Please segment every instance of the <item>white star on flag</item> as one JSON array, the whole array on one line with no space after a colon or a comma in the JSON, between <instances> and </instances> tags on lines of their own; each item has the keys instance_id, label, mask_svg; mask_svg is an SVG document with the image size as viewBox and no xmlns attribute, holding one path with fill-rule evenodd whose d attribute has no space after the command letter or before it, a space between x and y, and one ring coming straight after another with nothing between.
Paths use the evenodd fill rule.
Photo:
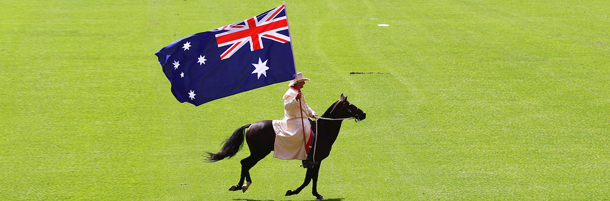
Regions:
<instances>
[{"instance_id":1,"label":"white star on flag","mask_svg":"<svg viewBox=\"0 0 610 201\"><path fill-rule=\"evenodd\" d=\"M205 60L205 55L200 55L200 57L198 59L197 63L201 64L199 65L205 64L206 58Z\"/></svg>"},{"instance_id":2,"label":"white star on flag","mask_svg":"<svg viewBox=\"0 0 610 201\"><path fill-rule=\"evenodd\" d=\"M265 75L266 78L266 71L270 68L266 66L267 60L264 62L263 63L259 57L259 61L258 64L252 64L255 68L255 69L251 74L257 73L258 75L258 79L260 79L261 74Z\"/></svg>"},{"instance_id":3,"label":"white star on flag","mask_svg":"<svg viewBox=\"0 0 610 201\"><path fill-rule=\"evenodd\" d=\"M175 59L173 63L175 71L177 68L178 70L179 65L180 65L179 61L175 61Z\"/></svg>"},{"instance_id":4,"label":"white star on flag","mask_svg":"<svg viewBox=\"0 0 610 201\"><path fill-rule=\"evenodd\" d=\"M191 46L189 41L188 41L183 45L182 49L183 47L184 51L189 50L190 50L190 48Z\"/></svg>"},{"instance_id":5,"label":"white star on flag","mask_svg":"<svg viewBox=\"0 0 610 201\"><path fill-rule=\"evenodd\" d=\"M180 74L181 78L184 78L184 72L180 72L182 73Z\"/></svg>"},{"instance_id":6,"label":"white star on flag","mask_svg":"<svg viewBox=\"0 0 610 201\"><path fill-rule=\"evenodd\" d=\"M190 99L193 100L194 100L196 95L193 90L190 90L188 94Z\"/></svg>"}]
</instances>

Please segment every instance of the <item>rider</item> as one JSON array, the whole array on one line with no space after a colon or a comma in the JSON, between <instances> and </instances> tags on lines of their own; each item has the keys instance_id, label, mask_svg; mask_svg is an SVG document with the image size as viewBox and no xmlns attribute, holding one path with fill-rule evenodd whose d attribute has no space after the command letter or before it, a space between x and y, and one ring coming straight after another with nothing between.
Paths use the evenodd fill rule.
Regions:
<instances>
[{"instance_id":1,"label":"rider","mask_svg":"<svg viewBox=\"0 0 610 201\"><path fill-rule=\"evenodd\" d=\"M298 72L296 78L289 83L290 88L286 92L283 97L284 101L284 116L281 121L283 129L283 132L279 132L276 138L276 143L282 143L288 149L294 149L298 150L296 154L292 154L288 156L279 156L280 149L274 152L274 157L282 159L295 159L311 161L311 156L308 156L305 150L307 150L307 144L312 132L310 123L308 117L315 118L319 116L308 105L305 100L305 98L301 90L306 82L304 81L309 81L310 79L304 77L302 73Z\"/></svg>"}]
</instances>

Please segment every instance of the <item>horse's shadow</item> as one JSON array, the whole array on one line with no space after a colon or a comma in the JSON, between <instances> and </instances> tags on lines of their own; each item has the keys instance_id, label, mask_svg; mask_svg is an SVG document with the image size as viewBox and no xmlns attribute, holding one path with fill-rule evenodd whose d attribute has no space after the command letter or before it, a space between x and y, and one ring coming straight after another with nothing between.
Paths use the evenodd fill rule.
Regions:
<instances>
[{"instance_id":1,"label":"horse's shadow","mask_svg":"<svg viewBox=\"0 0 610 201\"><path fill-rule=\"evenodd\" d=\"M274 201L272 200L263 200L247 199L232 199L235 201ZM325 199L323 200L334 201L342 201L345 199L343 198L332 198L330 199ZM312 199L314 200L310 200L313 201L317 201L317 199ZM287 201L292 201L290 200L284 200Z\"/></svg>"}]
</instances>

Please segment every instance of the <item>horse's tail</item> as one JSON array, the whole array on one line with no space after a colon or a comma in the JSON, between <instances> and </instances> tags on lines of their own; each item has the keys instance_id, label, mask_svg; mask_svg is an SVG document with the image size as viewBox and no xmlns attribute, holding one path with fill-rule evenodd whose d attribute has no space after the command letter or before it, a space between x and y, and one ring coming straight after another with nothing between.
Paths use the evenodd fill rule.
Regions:
<instances>
[{"instance_id":1,"label":"horse's tail","mask_svg":"<svg viewBox=\"0 0 610 201\"><path fill-rule=\"evenodd\" d=\"M214 162L219 161L228 157L230 158L236 155L241 148L243 144L244 140L244 133L247 128L249 128L250 124L248 124L241 127L234 131L234 133L224 141L224 145L221 150L217 153L212 153L208 152L209 155L208 160L210 162Z\"/></svg>"}]
</instances>

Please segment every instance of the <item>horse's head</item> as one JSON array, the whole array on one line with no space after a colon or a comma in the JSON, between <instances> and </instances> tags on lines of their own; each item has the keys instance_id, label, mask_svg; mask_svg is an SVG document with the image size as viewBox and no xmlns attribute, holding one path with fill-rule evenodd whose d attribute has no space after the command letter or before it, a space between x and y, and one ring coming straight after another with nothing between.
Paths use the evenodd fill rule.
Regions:
<instances>
[{"instance_id":1,"label":"horse's head","mask_svg":"<svg viewBox=\"0 0 610 201\"><path fill-rule=\"evenodd\" d=\"M352 117L356 119L356 123L358 121L364 120L366 117L366 113L351 103L347 100L347 97L342 94L339 100L339 101L332 105L323 116L326 116L334 118L350 118Z\"/></svg>"}]
</instances>

